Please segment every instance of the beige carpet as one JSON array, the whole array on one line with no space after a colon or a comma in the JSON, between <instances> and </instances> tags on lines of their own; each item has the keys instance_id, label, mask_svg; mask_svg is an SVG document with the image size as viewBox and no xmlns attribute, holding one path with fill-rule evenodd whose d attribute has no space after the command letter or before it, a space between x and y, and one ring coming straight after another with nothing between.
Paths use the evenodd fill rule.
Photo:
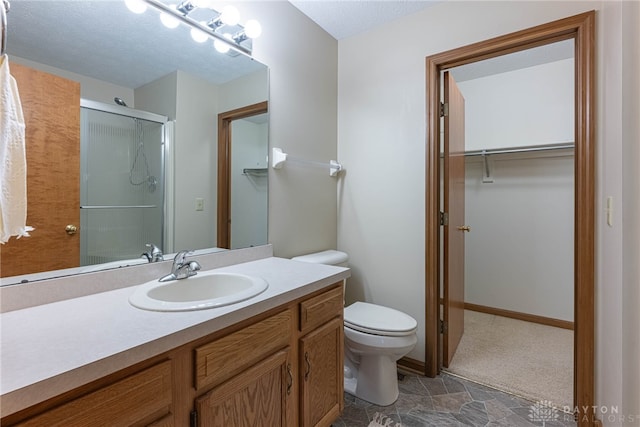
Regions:
<instances>
[{"instance_id":1,"label":"beige carpet","mask_svg":"<svg viewBox=\"0 0 640 427\"><path fill-rule=\"evenodd\" d=\"M559 407L573 406L573 331L482 313L465 310L465 331L448 371L456 375L535 401L546 400Z\"/></svg>"}]
</instances>

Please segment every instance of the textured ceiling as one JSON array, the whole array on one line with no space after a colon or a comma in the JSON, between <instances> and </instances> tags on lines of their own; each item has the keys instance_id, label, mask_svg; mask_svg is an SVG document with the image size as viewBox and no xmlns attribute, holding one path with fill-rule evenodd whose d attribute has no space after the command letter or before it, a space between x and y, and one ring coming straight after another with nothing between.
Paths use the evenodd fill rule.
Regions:
<instances>
[{"instance_id":1,"label":"textured ceiling","mask_svg":"<svg viewBox=\"0 0 640 427\"><path fill-rule=\"evenodd\" d=\"M12 0L8 21L7 54L13 55L130 88L136 88L179 69L217 84L223 83L264 67L264 65L242 55L233 57L217 53L210 42L200 44L193 42L185 25L171 30L162 26L157 12L152 9L141 15L131 13L121 1L87 0L78 1L42 0Z\"/></svg>"},{"instance_id":2,"label":"textured ceiling","mask_svg":"<svg viewBox=\"0 0 640 427\"><path fill-rule=\"evenodd\" d=\"M11 0L7 53L130 88L136 88L179 69L217 84L226 82L264 67L261 63L241 55L233 57L217 53L210 43L197 44L192 41L188 30L183 26L171 30L160 25L157 11L151 10L141 15L131 14L122 1L102 0ZM433 5L442 0L416 0L408 1L386 0L289 0L294 5L334 37L340 39L358 34ZM460 81L570 57L573 53L572 43L567 43L550 50L543 48L466 66L455 74ZM197 10L191 16L195 19L207 19L211 13L204 10Z\"/></svg>"},{"instance_id":3,"label":"textured ceiling","mask_svg":"<svg viewBox=\"0 0 640 427\"><path fill-rule=\"evenodd\" d=\"M292 4L309 17L327 32L338 40L358 34L406 15L413 14L442 0L289 0Z\"/></svg>"}]
</instances>

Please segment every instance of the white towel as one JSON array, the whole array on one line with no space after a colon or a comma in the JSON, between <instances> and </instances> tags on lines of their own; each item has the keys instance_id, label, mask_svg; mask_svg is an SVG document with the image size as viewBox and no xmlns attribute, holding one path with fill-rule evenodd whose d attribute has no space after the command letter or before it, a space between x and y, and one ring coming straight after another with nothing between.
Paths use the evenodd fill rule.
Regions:
<instances>
[{"instance_id":1,"label":"white towel","mask_svg":"<svg viewBox=\"0 0 640 427\"><path fill-rule=\"evenodd\" d=\"M27 200L26 177L25 130L25 122L16 82L10 74L7 54L0 56L0 182L1 186L0 197L0 243L4 244L13 236L21 237L29 235L33 228L26 225Z\"/></svg>"}]
</instances>

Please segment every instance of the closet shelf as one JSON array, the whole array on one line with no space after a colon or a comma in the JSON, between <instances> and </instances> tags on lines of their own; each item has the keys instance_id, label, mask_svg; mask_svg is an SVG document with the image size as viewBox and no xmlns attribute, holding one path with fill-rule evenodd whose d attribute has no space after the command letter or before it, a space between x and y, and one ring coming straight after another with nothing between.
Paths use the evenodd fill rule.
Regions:
<instances>
[{"instance_id":1,"label":"closet shelf","mask_svg":"<svg viewBox=\"0 0 640 427\"><path fill-rule=\"evenodd\" d=\"M268 170L268 168L244 168L243 170L243 174L246 175L257 175L262 176L267 174Z\"/></svg>"}]
</instances>

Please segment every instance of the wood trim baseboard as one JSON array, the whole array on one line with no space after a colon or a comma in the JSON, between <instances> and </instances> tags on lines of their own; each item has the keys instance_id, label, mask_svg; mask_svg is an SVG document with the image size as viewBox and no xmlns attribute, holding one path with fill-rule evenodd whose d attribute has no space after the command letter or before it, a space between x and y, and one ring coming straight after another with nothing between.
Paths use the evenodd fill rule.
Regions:
<instances>
[{"instance_id":1,"label":"wood trim baseboard","mask_svg":"<svg viewBox=\"0 0 640 427\"><path fill-rule=\"evenodd\" d=\"M557 319L531 314L496 308L464 302L464 309L494 315L535 323L561 328L570 330L574 330L574 322Z\"/></svg>"},{"instance_id":2,"label":"wood trim baseboard","mask_svg":"<svg viewBox=\"0 0 640 427\"><path fill-rule=\"evenodd\" d=\"M397 363L400 368L407 371L421 375L424 375L425 371L425 363L418 360L407 357L402 357Z\"/></svg>"}]
</instances>

